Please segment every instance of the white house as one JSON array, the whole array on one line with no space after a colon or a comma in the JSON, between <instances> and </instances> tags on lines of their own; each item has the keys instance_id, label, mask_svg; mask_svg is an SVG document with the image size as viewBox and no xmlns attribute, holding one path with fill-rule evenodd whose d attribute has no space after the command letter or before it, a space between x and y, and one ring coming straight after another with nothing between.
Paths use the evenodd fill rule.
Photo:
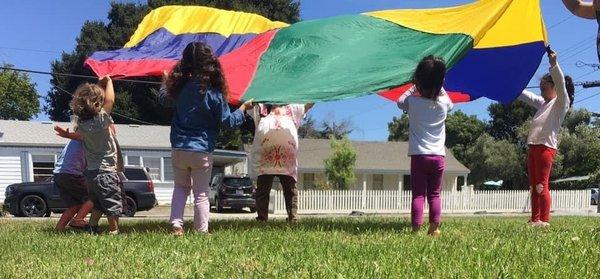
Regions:
<instances>
[{"instance_id":1,"label":"white house","mask_svg":"<svg viewBox=\"0 0 600 279\"><path fill-rule=\"evenodd\" d=\"M70 123L0 120L0 203L4 198L5 188L8 184L44 180L51 176L57 156L68 141L55 135L53 128L56 124L70 128ZM159 199L169 200L173 185L173 176L171 164L171 152L169 136L170 126L130 125L116 125L118 138L122 148L126 165L135 165L147 167L155 183ZM357 152L356 173L357 181L350 189L383 190L408 190L410 186L410 159L407 155L408 142L351 142ZM329 140L300 139L298 189L312 189L319 183L326 183L324 161L331 153ZM219 172L229 174L249 174L248 154L242 151L214 150L214 173ZM469 170L457 161L448 149L447 151L444 190L453 191L466 184L466 180Z\"/></svg>"},{"instance_id":2,"label":"white house","mask_svg":"<svg viewBox=\"0 0 600 279\"><path fill-rule=\"evenodd\" d=\"M56 159L68 140L58 137L53 130L54 125L58 124L64 127L71 127L70 123L0 120L0 202L4 200L5 187L9 184L44 180L51 176ZM158 191L162 188L172 188L173 182L173 176L171 164L171 152L169 136L170 126L124 125L116 125L118 137L123 151L125 165L137 165L147 167ZM214 171L227 173L246 174L247 157L245 152L224 150L214 150Z\"/></svg>"},{"instance_id":3,"label":"white house","mask_svg":"<svg viewBox=\"0 0 600 279\"><path fill-rule=\"evenodd\" d=\"M410 157L408 157L408 142L376 142L352 141L351 144L358 154L355 168L356 182L352 185L351 190L387 190L410 190ZM316 185L326 183L324 160L331 155L330 141L325 139L300 139L299 143L298 174L298 189L314 189ZM454 157L450 150L446 150L446 166L443 187L443 191L455 191L466 185L467 177L470 171Z\"/></svg>"}]
</instances>

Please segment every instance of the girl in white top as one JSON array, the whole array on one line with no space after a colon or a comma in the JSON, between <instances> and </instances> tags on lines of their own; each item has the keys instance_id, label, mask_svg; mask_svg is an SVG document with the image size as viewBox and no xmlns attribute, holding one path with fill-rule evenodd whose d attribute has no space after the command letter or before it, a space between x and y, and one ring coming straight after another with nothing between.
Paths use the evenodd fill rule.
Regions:
<instances>
[{"instance_id":1,"label":"girl in white top","mask_svg":"<svg viewBox=\"0 0 600 279\"><path fill-rule=\"evenodd\" d=\"M255 107L250 114L255 124L255 134L250 156L253 170L252 175L257 180L256 207L259 221L266 221L268 217L269 196L274 177L278 177L283 188L289 222L296 222L297 204L297 192L296 188L297 176L298 130L306 113L312 106L312 104L268 105L262 104Z\"/></svg>"},{"instance_id":2,"label":"girl in white top","mask_svg":"<svg viewBox=\"0 0 600 279\"><path fill-rule=\"evenodd\" d=\"M446 67L444 62L440 57L428 56L421 60L415 71L413 78L414 86L401 96L398 101L399 108L407 112L409 117L409 156L411 156L411 181L412 199L411 218L413 231L419 231L423 223L423 210L424 200L427 199L429 206L429 235L436 236L440 234L439 228L441 220L441 200L440 196L442 180L445 166L445 122L448 112L454 107L442 86L445 79Z\"/></svg>"},{"instance_id":3,"label":"girl in white top","mask_svg":"<svg viewBox=\"0 0 600 279\"><path fill-rule=\"evenodd\" d=\"M517 98L538 110L533 118L527 141L529 149L527 163L532 205L532 213L530 224L536 226L549 226L551 199L549 188L549 180L553 161L558 145L558 135L563 121L573 101L574 87L571 77L565 77L557 62L556 53L552 52L548 53L550 64L550 74L546 74L540 82L541 96L528 91L524 92Z\"/></svg>"}]
</instances>

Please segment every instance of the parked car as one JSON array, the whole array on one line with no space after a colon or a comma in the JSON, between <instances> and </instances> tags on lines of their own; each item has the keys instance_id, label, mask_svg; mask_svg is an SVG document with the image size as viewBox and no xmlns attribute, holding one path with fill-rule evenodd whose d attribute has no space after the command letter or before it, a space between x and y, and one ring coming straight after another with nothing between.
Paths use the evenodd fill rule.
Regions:
<instances>
[{"instance_id":1,"label":"parked car","mask_svg":"<svg viewBox=\"0 0 600 279\"><path fill-rule=\"evenodd\" d=\"M51 213L58 213L62 212L67 208L64 202L60 197L58 189L51 179L43 182L30 182L14 184L7 186L5 195L5 199L3 208L11 214L18 217L37 217L50 216ZM146 211L152 209L157 203L154 191L154 185L146 169L141 167L126 166L124 172L125 177L124 186L126 197L126 202L124 216L133 217L137 211Z\"/></svg>"},{"instance_id":2,"label":"parked car","mask_svg":"<svg viewBox=\"0 0 600 279\"><path fill-rule=\"evenodd\" d=\"M599 194L600 192L598 188L592 188L591 191L591 205L598 205L596 204L600 201L599 197Z\"/></svg>"},{"instance_id":3,"label":"parked car","mask_svg":"<svg viewBox=\"0 0 600 279\"><path fill-rule=\"evenodd\" d=\"M240 210L243 208L248 207L251 212L255 212L256 208L255 195L255 188L250 178L246 176L241 176L217 174L213 178L211 182L211 189L209 195L209 200L211 207L214 206L217 212L223 212L224 207Z\"/></svg>"}]
</instances>

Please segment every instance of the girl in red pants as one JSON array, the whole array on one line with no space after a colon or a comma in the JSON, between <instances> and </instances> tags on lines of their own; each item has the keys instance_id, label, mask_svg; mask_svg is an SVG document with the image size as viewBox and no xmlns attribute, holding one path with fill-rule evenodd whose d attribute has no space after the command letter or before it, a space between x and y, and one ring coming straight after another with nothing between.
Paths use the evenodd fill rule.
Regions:
<instances>
[{"instance_id":1,"label":"girl in red pants","mask_svg":"<svg viewBox=\"0 0 600 279\"><path fill-rule=\"evenodd\" d=\"M543 76L540 83L541 97L528 91L523 91L518 99L538 109L533 119L527 141L529 147L527 163L531 198L532 215L529 224L536 226L545 227L549 226L551 202L551 198L549 190L549 181L553 160L556 153L559 131L566 114L573 102L574 88L573 81L569 76L565 77L557 61L556 53L550 51L548 55L550 64L550 73Z\"/></svg>"}]
</instances>

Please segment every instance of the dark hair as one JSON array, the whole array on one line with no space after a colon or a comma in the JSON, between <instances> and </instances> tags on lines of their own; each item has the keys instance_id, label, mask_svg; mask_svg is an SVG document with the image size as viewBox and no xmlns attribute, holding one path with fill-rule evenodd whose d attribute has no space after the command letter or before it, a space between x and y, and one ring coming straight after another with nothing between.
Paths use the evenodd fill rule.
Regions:
<instances>
[{"instance_id":1,"label":"dark hair","mask_svg":"<svg viewBox=\"0 0 600 279\"><path fill-rule=\"evenodd\" d=\"M213 88L221 91L225 99L228 100L228 90L225 78L220 63L208 45L202 42L192 42L186 46L183 52L182 58L175 66L167 82L167 90L169 98L176 99L183 86L190 80L194 79L200 81L200 89L199 93L204 93L208 88Z\"/></svg>"},{"instance_id":2,"label":"dark hair","mask_svg":"<svg viewBox=\"0 0 600 279\"><path fill-rule=\"evenodd\" d=\"M430 55L425 57L419 62L413 75L413 82L421 96L430 99L435 100L440 94L444 81L446 70L446 66L444 60L441 58Z\"/></svg>"},{"instance_id":3,"label":"dark hair","mask_svg":"<svg viewBox=\"0 0 600 279\"><path fill-rule=\"evenodd\" d=\"M564 77L565 87L566 88L569 99L569 104L570 108L573 104L574 100L575 89L573 81L573 79L569 76L568 75ZM551 74L547 73L540 79L544 82L550 83L554 87L555 84L553 80Z\"/></svg>"}]
</instances>

